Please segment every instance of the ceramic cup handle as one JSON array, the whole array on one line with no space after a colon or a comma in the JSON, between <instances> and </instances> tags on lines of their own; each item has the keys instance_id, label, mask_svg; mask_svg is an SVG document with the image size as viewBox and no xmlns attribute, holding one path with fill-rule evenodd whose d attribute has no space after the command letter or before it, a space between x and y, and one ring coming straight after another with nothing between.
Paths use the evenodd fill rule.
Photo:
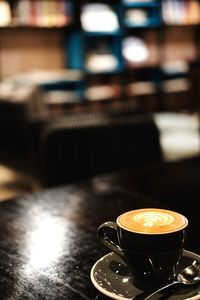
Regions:
<instances>
[{"instance_id":1,"label":"ceramic cup handle","mask_svg":"<svg viewBox=\"0 0 200 300\"><path fill-rule=\"evenodd\" d=\"M106 246L109 249L114 252L121 257L124 258L123 252L120 246L118 245L117 240L117 224L114 222L109 221L104 223L98 228L97 233L98 238L102 244Z\"/></svg>"}]
</instances>

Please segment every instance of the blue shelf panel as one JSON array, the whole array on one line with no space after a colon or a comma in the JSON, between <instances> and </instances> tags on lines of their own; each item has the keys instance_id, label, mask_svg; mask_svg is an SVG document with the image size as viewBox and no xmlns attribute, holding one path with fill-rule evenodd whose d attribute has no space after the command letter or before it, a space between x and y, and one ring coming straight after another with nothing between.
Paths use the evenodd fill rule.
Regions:
<instances>
[{"instance_id":1,"label":"blue shelf panel","mask_svg":"<svg viewBox=\"0 0 200 300\"><path fill-rule=\"evenodd\" d=\"M83 67L85 63L84 58L85 55L84 40L82 32L78 31L75 31L69 35L69 37L66 41L64 46L65 52L64 50L65 60L65 66L68 68L78 70L83 70Z\"/></svg>"},{"instance_id":2,"label":"blue shelf panel","mask_svg":"<svg viewBox=\"0 0 200 300\"><path fill-rule=\"evenodd\" d=\"M46 81L39 84L39 88L45 93L52 92L57 92L55 91L62 92L68 92L73 93L80 99L82 99L84 95L85 86L85 82L83 76L71 77L71 79L69 74L68 76L69 78L57 78L54 80L51 79Z\"/></svg>"},{"instance_id":3,"label":"blue shelf panel","mask_svg":"<svg viewBox=\"0 0 200 300\"><path fill-rule=\"evenodd\" d=\"M68 91L76 93L81 99L84 95L85 85L84 81L80 80L81 81L68 81L62 80L60 81L51 82L43 84L42 84L39 86L43 92L58 91Z\"/></svg>"},{"instance_id":4,"label":"blue shelf panel","mask_svg":"<svg viewBox=\"0 0 200 300\"><path fill-rule=\"evenodd\" d=\"M138 2L131 3L127 3L122 1L122 5L127 8L150 8L148 7L156 8L161 7L161 2L159 1L144 2L144 3L138 1Z\"/></svg>"},{"instance_id":5,"label":"blue shelf panel","mask_svg":"<svg viewBox=\"0 0 200 300\"><path fill-rule=\"evenodd\" d=\"M68 81L62 80L60 81L51 82L47 83L41 84L38 86L45 91L54 90L73 90L78 88L82 86L82 82L84 81Z\"/></svg>"},{"instance_id":6,"label":"blue shelf panel","mask_svg":"<svg viewBox=\"0 0 200 300\"><path fill-rule=\"evenodd\" d=\"M89 35L85 34L85 32L81 31L77 31L69 36L68 42L66 44L66 65L68 68L81 70L87 73L92 74L108 74L108 73L112 74L120 72L124 69L123 60L121 51L122 45L121 46L123 36L121 33L116 35L102 35L96 36L95 34ZM90 52L96 55L101 55L102 50L104 54L109 54L113 56L116 60L116 65L113 69L105 70L97 70L91 71L87 68L86 57Z\"/></svg>"},{"instance_id":7,"label":"blue shelf panel","mask_svg":"<svg viewBox=\"0 0 200 300\"><path fill-rule=\"evenodd\" d=\"M119 29L119 30L111 32L95 32L95 31L93 32L83 31L83 35L86 37L99 37L114 36L119 36L123 34L121 33L123 33L121 29Z\"/></svg>"},{"instance_id":8,"label":"blue shelf panel","mask_svg":"<svg viewBox=\"0 0 200 300\"><path fill-rule=\"evenodd\" d=\"M151 3L141 3L137 2L139 3L134 3L134 5L122 5L119 14L120 20L123 27L128 28L147 28L158 27L162 25L163 23L162 17L161 8L158 2L153 3L155 5L150 5ZM138 23L137 24L137 19L134 24L134 17L133 20L130 17L129 12L130 10L131 13L132 9L134 14L134 10L139 10L144 13L144 22Z\"/></svg>"},{"instance_id":9,"label":"blue shelf panel","mask_svg":"<svg viewBox=\"0 0 200 300\"><path fill-rule=\"evenodd\" d=\"M158 19L152 20L154 19L149 19L151 20L148 20L144 23L140 25L135 25L132 23L126 20L124 21L124 25L128 28L136 28L134 29L141 28L149 28L158 27L162 25L162 21Z\"/></svg>"}]
</instances>

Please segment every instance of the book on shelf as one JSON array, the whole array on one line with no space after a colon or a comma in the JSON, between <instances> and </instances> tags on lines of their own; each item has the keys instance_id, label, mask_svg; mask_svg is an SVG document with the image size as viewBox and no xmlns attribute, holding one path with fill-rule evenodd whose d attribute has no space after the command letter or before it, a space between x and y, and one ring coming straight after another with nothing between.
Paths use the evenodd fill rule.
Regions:
<instances>
[{"instance_id":1,"label":"book on shelf","mask_svg":"<svg viewBox=\"0 0 200 300\"><path fill-rule=\"evenodd\" d=\"M31 14L29 22L31 26L37 26L37 15L36 2L35 0L31 0L30 7L31 5Z\"/></svg>"},{"instance_id":2,"label":"book on shelf","mask_svg":"<svg viewBox=\"0 0 200 300\"><path fill-rule=\"evenodd\" d=\"M36 15L35 14L36 22L36 26L41 27L43 27L45 24L44 15L45 17L45 5L46 5L45 1L35 0L35 4L36 10L35 9Z\"/></svg>"},{"instance_id":3,"label":"book on shelf","mask_svg":"<svg viewBox=\"0 0 200 300\"><path fill-rule=\"evenodd\" d=\"M32 17L33 11L32 12L31 2L27 0L19 0L16 6L15 13L15 21L17 25L20 24L18 25L26 26L31 24Z\"/></svg>"},{"instance_id":4,"label":"book on shelf","mask_svg":"<svg viewBox=\"0 0 200 300\"><path fill-rule=\"evenodd\" d=\"M189 2L188 17L189 20L188 21L189 24L200 24L200 3L196 1L192 0Z\"/></svg>"},{"instance_id":5,"label":"book on shelf","mask_svg":"<svg viewBox=\"0 0 200 300\"><path fill-rule=\"evenodd\" d=\"M59 0L57 3L57 22L58 26L64 26L68 24L69 20L69 9L67 7L67 2L66 2L63 0Z\"/></svg>"},{"instance_id":6,"label":"book on shelf","mask_svg":"<svg viewBox=\"0 0 200 300\"><path fill-rule=\"evenodd\" d=\"M9 26L11 22L11 9L7 1L2 1L4 0L0 1L0 27L2 27Z\"/></svg>"}]
</instances>

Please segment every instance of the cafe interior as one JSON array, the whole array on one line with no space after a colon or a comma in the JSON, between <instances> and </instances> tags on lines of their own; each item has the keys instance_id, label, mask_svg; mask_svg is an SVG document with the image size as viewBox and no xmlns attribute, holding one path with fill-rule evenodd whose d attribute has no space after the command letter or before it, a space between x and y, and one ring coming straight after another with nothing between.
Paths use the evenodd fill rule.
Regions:
<instances>
[{"instance_id":1,"label":"cafe interior","mask_svg":"<svg viewBox=\"0 0 200 300\"><path fill-rule=\"evenodd\" d=\"M200 14L198 1L116 1L106 1L97 3L81 1L38 1L0 1L0 115L1 151L0 160L2 168L1 184L3 191L5 185L5 198L10 197L6 187L7 179L13 181L13 191L40 188L83 180L91 176L131 167L136 168L148 164L175 164L179 162L187 164L188 160L199 156L199 99L200 93L199 82L200 78L199 67L200 47L199 32Z\"/></svg>"},{"instance_id":2,"label":"cafe interior","mask_svg":"<svg viewBox=\"0 0 200 300\"><path fill-rule=\"evenodd\" d=\"M37 251L18 279L15 272L22 270L10 256L10 266L3 253L10 247L8 241L0 247L0 256L5 262L0 270L0 280L3 284L0 299L47 299L102 300L107 297L115 299L135 299L133 294L128 298L106 292L90 281L89 272L92 266L106 251L96 240L96 228L107 219L115 220L118 214L126 210L151 206L173 209L185 215L191 220L191 232L188 249L200 254L200 239L197 235L200 224L199 204L200 184L200 0L108 0L98 1L76 0L0 0L0 207L1 225L0 235L2 242L7 235L17 254L19 246L20 263L29 255L21 250L25 248L23 235L37 227L44 215L42 229L45 236L42 243L41 231L36 235L46 252L40 260ZM93 240L91 248L84 253L83 237L76 243L73 259L83 264L76 270L75 262L70 264L70 244L65 240L66 252L61 265L62 277L57 269L53 271L48 269L50 258L57 260L48 250L53 247L46 233L49 229L55 244L61 246L63 235L69 234L69 241L74 240L70 235L71 225L83 231L87 224L84 241ZM30 280L31 274L26 272L34 272L34 283ZM34 224L26 225L34 215ZM6 274L6 266L15 276ZM66 274L72 276L64 283ZM70 271L64 272L65 263ZM56 254L62 250L52 248ZM171 297L161 299L187 299ZM87 260L87 251L92 254Z\"/></svg>"}]
</instances>

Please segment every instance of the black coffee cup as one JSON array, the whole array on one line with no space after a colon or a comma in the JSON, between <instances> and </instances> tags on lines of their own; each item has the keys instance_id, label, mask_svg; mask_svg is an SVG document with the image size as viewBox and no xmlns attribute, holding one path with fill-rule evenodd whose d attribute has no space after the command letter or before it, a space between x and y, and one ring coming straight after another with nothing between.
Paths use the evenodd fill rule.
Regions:
<instances>
[{"instance_id":1,"label":"black coffee cup","mask_svg":"<svg viewBox=\"0 0 200 300\"><path fill-rule=\"evenodd\" d=\"M148 290L174 280L177 275L177 267L186 243L186 239L188 224L187 218L178 213L167 210L163 210L151 208L152 209L144 209L127 212L119 216L115 222L106 222L98 228L97 235L100 241L108 248L120 256L129 267L132 276L133 284L138 288L144 290ZM155 232L142 231L132 228L128 228L121 223L120 222L121 217L125 215L131 215L133 212L139 214L148 215L147 213L152 212L159 220L159 216L158 212L162 212L164 216L171 215L179 216L182 223L180 227L176 224L165 230L166 226L163 225L157 228ZM145 224L149 225L153 224L151 220L147 220Z\"/></svg>"}]
</instances>

